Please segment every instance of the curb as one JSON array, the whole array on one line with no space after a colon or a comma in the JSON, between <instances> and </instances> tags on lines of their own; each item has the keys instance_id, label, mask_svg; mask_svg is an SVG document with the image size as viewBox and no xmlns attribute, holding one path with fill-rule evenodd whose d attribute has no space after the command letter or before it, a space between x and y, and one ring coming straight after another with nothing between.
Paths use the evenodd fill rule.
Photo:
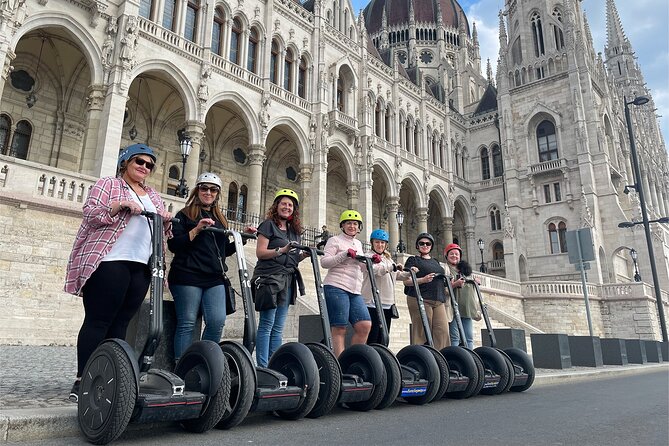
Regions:
<instances>
[{"instance_id":1,"label":"curb","mask_svg":"<svg viewBox=\"0 0 669 446\"><path fill-rule=\"evenodd\" d=\"M41 440L47 440L51 438L76 437L81 436L77 419L77 409L74 404L70 407L56 407L0 410L0 444ZM669 363L665 363L638 365L630 365L618 368L583 370L573 370L543 373L536 375L534 385L547 385L569 381L578 381L594 377L621 376L653 372L664 369L669 371ZM127 431L136 431L154 428L165 423L150 423L146 424L130 424Z\"/></svg>"}]
</instances>

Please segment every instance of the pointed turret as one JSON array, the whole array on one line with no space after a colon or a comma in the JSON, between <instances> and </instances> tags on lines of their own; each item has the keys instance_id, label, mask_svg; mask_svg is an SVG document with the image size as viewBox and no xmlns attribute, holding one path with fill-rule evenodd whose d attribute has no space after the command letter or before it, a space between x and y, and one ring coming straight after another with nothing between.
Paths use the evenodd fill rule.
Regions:
<instances>
[{"instance_id":1,"label":"pointed turret","mask_svg":"<svg viewBox=\"0 0 669 446\"><path fill-rule=\"evenodd\" d=\"M486 76L487 76L488 83L491 84L493 83L493 76L492 69L489 57L487 60Z\"/></svg>"},{"instance_id":2,"label":"pointed turret","mask_svg":"<svg viewBox=\"0 0 669 446\"><path fill-rule=\"evenodd\" d=\"M388 25L386 8L384 5L382 19L381 38L380 49L387 49L389 44Z\"/></svg>"}]
</instances>

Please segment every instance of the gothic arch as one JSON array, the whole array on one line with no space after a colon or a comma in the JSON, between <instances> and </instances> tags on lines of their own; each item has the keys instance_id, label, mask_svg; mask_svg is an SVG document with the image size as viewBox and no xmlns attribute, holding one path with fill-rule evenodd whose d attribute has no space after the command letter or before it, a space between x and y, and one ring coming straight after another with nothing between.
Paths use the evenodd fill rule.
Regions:
<instances>
[{"instance_id":1,"label":"gothic arch","mask_svg":"<svg viewBox=\"0 0 669 446\"><path fill-rule=\"evenodd\" d=\"M104 71L102 65L102 53L95 40L88 31L80 23L75 21L68 15L62 13L51 11L31 15L17 31L10 42L9 47L15 50L19 40L31 31L51 27L62 28L77 39L81 46L82 53L86 59L91 70L91 84L103 84Z\"/></svg>"},{"instance_id":2,"label":"gothic arch","mask_svg":"<svg viewBox=\"0 0 669 446\"><path fill-rule=\"evenodd\" d=\"M399 192L396 184L394 180L394 175L393 170L384 159L374 159L374 167L383 175L381 175L388 188L390 196L397 196Z\"/></svg>"},{"instance_id":3,"label":"gothic arch","mask_svg":"<svg viewBox=\"0 0 669 446\"><path fill-rule=\"evenodd\" d=\"M300 156L300 163L308 162L310 158L308 137L304 133L302 129L304 126L299 125L294 118L288 116L284 116L270 121L268 128L268 133L273 129L280 126L289 129L291 134L296 140L298 146L297 150Z\"/></svg>"},{"instance_id":4,"label":"gothic arch","mask_svg":"<svg viewBox=\"0 0 669 446\"><path fill-rule=\"evenodd\" d=\"M228 102L232 103L239 113L241 118L244 122L249 132L248 136L250 144L260 144L265 142L261 140L260 128L256 115L255 108L251 106L246 98L236 91L221 91L211 96L207 102L204 114L206 116L215 104L221 102Z\"/></svg>"},{"instance_id":5,"label":"gothic arch","mask_svg":"<svg viewBox=\"0 0 669 446\"><path fill-rule=\"evenodd\" d=\"M439 198L439 200L435 200L435 204L438 208L441 213L443 217L452 217L452 210L450 205L449 207L449 201L447 193L442 186L439 184L432 187L432 188L429 192L428 196L434 194Z\"/></svg>"},{"instance_id":6,"label":"gothic arch","mask_svg":"<svg viewBox=\"0 0 669 446\"><path fill-rule=\"evenodd\" d=\"M427 200L425 196L424 190L422 186L422 181L418 179L414 173L410 171L402 180L402 184L408 184L411 186L412 192L418 199L418 203L415 203L416 207L420 207L423 208L427 206Z\"/></svg>"}]
</instances>

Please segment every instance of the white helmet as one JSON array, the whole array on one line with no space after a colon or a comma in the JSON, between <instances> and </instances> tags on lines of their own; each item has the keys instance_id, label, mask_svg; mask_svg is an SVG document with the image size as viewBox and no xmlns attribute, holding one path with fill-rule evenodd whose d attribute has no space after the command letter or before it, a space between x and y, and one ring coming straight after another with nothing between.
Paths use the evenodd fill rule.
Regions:
<instances>
[{"instance_id":1,"label":"white helmet","mask_svg":"<svg viewBox=\"0 0 669 446\"><path fill-rule=\"evenodd\" d=\"M222 183L220 178L216 174L209 172L204 172L198 176L196 183L197 186L204 183L215 184L220 190L222 187Z\"/></svg>"}]
</instances>

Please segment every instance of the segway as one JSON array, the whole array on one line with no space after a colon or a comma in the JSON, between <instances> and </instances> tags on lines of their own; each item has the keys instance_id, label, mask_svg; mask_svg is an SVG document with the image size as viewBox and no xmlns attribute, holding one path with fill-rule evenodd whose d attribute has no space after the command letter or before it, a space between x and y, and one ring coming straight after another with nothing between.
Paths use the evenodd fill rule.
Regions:
<instances>
[{"instance_id":1,"label":"segway","mask_svg":"<svg viewBox=\"0 0 669 446\"><path fill-rule=\"evenodd\" d=\"M487 310L487 306L483 301L479 285L476 281L470 279L466 279L466 283L471 283L475 288L490 342L490 346L494 348L504 355L507 362L511 364L511 378L507 389L514 392L521 392L530 388L534 382L535 374L535 370L532 361L527 353L521 349L517 348L510 348L502 350L496 347L496 340L494 332Z\"/></svg>"},{"instance_id":2,"label":"segway","mask_svg":"<svg viewBox=\"0 0 669 446\"><path fill-rule=\"evenodd\" d=\"M256 235L242 234L236 231L209 227L202 231L222 234L233 239L235 244L241 295L244 312L244 323L243 344L230 340L222 341L219 345L227 361L231 376L231 389L228 403L229 408L215 427L222 429L228 429L240 424L250 411L257 412L272 412L281 418L294 420L302 418L313 409L319 390L319 382L318 367L310 350L304 345L297 343L285 343L271 357L267 367L255 367L251 355L254 349L257 330L250 280L244 253L243 238L256 238Z\"/></svg>"},{"instance_id":3,"label":"segway","mask_svg":"<svg viewBox=\"0 0 669 446\"><path fill-rule=\"evenodd\" d=\"M373 317L377 318L380 329L379 339L371 345L380 355L386 369L387 379L387 386L386 393L376 409L382 409L389 406L399 397L411 404L421 405L432 401L437 395L440 390L441 381L440 368L436 358L437 353L418 345L410 345L403 348L398 352L397 357L388 349L389 341L389 333L374 273L371 257L357 255L355 259L365 264L369 278L375 309Z\"/></svg>"},{"instance_id":4,"label":"segway","mask_svg":"<svg viewBox=\"0 0 669 446\"><path fill-rule=\"evenodd\" d=\"M483 378L479 384L478 391L472 394L496 395L508 391L514 379L513 375L514 369L510 358L500 350L492 347L482 346L473 350L480 360L476 361L480 371L481 362L483 365ZM451 285L451 276L438 275L443 280L450 297L454 313L454 321L456 322L460 336L460 347L464 349L466 346L466 337L457 301L455 294ZM470 279L466 281L476 283Z\"/></svg>"},{"instance_id":5,"label":"segway","mask_svg":"<svg viewBox=\"0 0 669 446\"><path fill-rule=\"evenodd\" d=\"M142 212L150 224L152 244L151 268L150 319L148 337L139 359L129 343L119 339L107 339L98 346L86 364L81 380L78 404L78 418L80 429L89 442L96 444L107 444L120 436L125 430L129 422L139 423L165 421L178 421L187 431L204 432L214 427L224 414L230 394L230 374L225 357L216 343L211 341L196 341L186 350L178 362L174 372L152 368L153 358L162 334L163 322L163 307L162 303L164 271L163 240L163 219L158 213Z\"/></svg>"},{"instance_id":6,"label":"segway","mask_svg":"<svg viewBox=\"0 0 669 446\"><path fill-rule=\"evenodd\" d=\"M317 418L330 412L337 403L344 404L350 409L362 411L366 411L379 407L386 393L387 383L387 376L383 361L377 350L367 344L355 344L344 350L338 358L333 354L332 339L328 315L318 261L318 255L323 255L323 251L308 246L296 244L295 248L300 249L309 253L314 275L315 286L319 309L323 336L323 343L306 343L307 347L311 350L318 365L320 377L320 388L317 403L307 417L312 418Z\"/></svg>"}]
</instances>

